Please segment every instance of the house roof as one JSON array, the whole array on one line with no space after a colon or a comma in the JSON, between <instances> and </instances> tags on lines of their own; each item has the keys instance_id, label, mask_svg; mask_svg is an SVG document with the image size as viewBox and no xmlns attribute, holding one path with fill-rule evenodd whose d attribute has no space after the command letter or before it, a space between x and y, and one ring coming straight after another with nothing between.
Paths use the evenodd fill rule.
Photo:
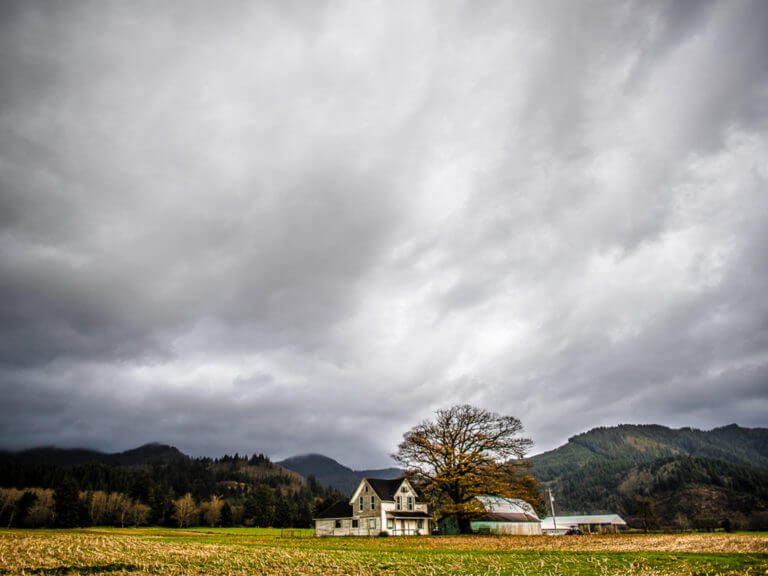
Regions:
<instances>
[{"instance_id":1,"label":"house roof","mask_svg":"<svg viewBox=\"0 0 768 576\"><path fill-rule=\"evenodd\" d=\"M397 490L404 480L406 478L402 477L395 479L388 479L366 478L365 479L375 492L380 499L386 501L393 501Z\"/></svg>"},{"instance_id":2,"label":"house roof","mask_svg":"<svg viewBox=\"0 0 768 576\"><path fill-rule=\"evenodd\" d=\"M622 526L626 526L626 522L617 514L606 514L602 515L589 515L567 516L556 516L554 522L552 517L547 517L542 520L542 529L553 530L556 523L557 529L566 529L572 527L577 527L580 525L593 525L608 524Z\"/></svg>"},{"instance_id":3,"label":"house roof","mask_svg":"<svg viewBox=\"0 0 768 576\"><path fill-rule=\"evenodd\" d=\"M388 511L387 516L395 518L431 518L431 516L425 512L421 511Z\"/></svg>"},{"instance_id":4,"label":"house roof","mask_svg":"<svg viewBox=\"0 0 768 576\"><path fill-rule=\"evenodd\" d=\"M353 508L348 502L342 501L336 503L319 513L315 518L345 518L353 516Z\"/></svg>"}]
</instances>

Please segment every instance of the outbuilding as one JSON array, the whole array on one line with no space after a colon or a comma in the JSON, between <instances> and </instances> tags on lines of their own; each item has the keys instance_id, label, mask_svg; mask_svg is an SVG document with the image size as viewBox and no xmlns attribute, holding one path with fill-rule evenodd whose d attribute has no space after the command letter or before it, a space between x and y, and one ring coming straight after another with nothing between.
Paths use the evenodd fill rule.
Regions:
<instances>
[{"instance_id":1,"label":"outbuilding","mask_svg":"<svg viewBox=\"0 0 768 576\"><path fill-rule=\"evenodd\" d=\"M584 533L615 533L627 527L627 523L617 514L602 514L600 515L577 515L549 517L543 519L541 523L541 528L544 534L555 535L563 535L577 530Z\"/></svg>"},{"instance_id":2,"label":"outbuilding","mask_svg":"<svg viewBox=\"0 0 768 576\"><path fill-rule=\"evenodd\" d=\"M472 531L509 535L542 535L541 522L534 508L527 502L521 499L492 496L485 495L476 498L486 511L485 515L471 522Z\"/></svg>"}]
</instances>

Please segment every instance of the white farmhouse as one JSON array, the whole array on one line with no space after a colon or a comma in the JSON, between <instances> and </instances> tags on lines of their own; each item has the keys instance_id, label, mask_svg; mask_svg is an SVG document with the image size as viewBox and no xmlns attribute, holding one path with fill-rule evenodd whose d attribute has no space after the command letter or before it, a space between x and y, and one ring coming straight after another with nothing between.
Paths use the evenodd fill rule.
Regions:
<instances>
[{"instance_id":1,"label":"white farmhouse","mask_svg":"<svg viewBox=\"0 0 768 576\"><path fill-rule=\"evenodd\" d=\"M340 502L321 512L315 519L315 536L370 536L385 532L391 535L426 535L430 533L434 523L428 512L427 504L419 502L417 492L406 478L392 479L363 478L349 501Z\"/></svg>"}]
</instances>

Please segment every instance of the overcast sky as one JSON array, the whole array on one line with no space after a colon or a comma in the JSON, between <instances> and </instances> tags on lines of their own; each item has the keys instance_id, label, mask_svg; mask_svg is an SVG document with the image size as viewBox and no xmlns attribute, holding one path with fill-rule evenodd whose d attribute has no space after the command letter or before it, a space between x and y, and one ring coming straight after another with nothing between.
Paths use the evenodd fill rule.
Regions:
<instances>
[{"instance_id":1,"label":"overcast sky","mask_svg":"<svg viewBox=\"0 0 768 576\"><path fill-rule=\"evenodd\" d=\"M768 7L766 1L445 2L39 2L23 0L0 5L0 444L11 449L46 444L122 450L150 441L168 442L193 455L264 452L276 458L321 451L353 467L383 466L404 432L439 408L465 402L521 418L540 453L593 426L635 422L707 428L733 423L764 427L768 422Z\"/></svg>"}]
</instances>

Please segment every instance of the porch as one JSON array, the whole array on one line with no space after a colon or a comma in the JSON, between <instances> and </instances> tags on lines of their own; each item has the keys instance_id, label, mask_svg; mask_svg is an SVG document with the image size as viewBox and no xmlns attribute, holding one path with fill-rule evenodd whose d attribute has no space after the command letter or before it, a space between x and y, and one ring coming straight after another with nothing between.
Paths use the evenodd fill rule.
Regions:
<instances>
[{"instance_id":1,"label":"porch","mask_svg":"<svg viewBox=\"0 0 768 576\"><path fill-rule=\"evenodd\" d=\"M397 511L397 512L387 512L387 532L393 536L406 536L429 535L432 527L431 522L431 518L426 512L417 512Z\"/></svg>"}]
</instances>

